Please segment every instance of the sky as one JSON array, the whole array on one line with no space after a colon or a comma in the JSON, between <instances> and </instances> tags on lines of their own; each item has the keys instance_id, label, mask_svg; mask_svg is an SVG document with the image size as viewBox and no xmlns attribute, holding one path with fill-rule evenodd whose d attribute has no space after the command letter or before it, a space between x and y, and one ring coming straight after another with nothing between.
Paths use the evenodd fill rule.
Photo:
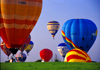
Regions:
<instances>
[{"instance_id":1,"label":"sky","mask_svg":"<svg viewBox=\"0 0 100 70\"><path fill-rule=\"evenodd\" d=\"M31 41L35 42L34 43L34 46L32 50L29 52L29 56L27 56L26 62L33 62L39 59L41 59L39 55L39 53L42 49L47 48L51 50L52 50L53 54L53 56L51 60L51 61L55 61L54 60L56 56L54 55L57 55L57 59L60 59L58 60L63 61L63 58L62 57L57 50L58 43L59 44L64 42L61 34L62 27L65 22L70 19L76 18L80 18L89 19L91 20L96 24L98 31L96 40L88 52L88 55L91 57L92 61L100 62L100 50L99 52L100 48L100 0L43 0L43 2L42 11L37 23L33 30L32 29L31 36ZM60 25L60 27L56 35L55 34L55 39L53 39L51 35L47 29L47 23L53 20L58 21ZM0 52L1 62L6 62L4 61L8 60L6 55L4 54L2 50ZM25 50L24 53L26 54Z\"/></svg>"}]
</instances>

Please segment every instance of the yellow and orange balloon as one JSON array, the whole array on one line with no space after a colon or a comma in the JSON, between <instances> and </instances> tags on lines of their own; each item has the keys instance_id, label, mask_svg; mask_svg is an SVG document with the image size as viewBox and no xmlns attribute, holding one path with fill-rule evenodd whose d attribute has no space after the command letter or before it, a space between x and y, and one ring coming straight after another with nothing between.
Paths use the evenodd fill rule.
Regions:
<instances>
[{"instance_id":1,"label":"yellow and orange balloon","mask_svg":"<svg viewBox=\"0 0 100 70\"><path fill-rule=\"evenodd\" d=\"M0 7L0 28L1 36L7 47L8 48L13 51L14 51L15 47L17 49L19 49L21 46L25 41L34 27L37 22L41 12L42 6L42 0L1 0L0 3L1 4Z\"/></svg>"},{"instance_id":2,"label":"yellow and orange balloon","mask_svg":"<svg viewBox=\"0 0 100 70\"><path fill-rule=\"evenodd\" d=\"M64 62L92 62L92 61L88 54L84 51L80 49L73 49L71 50L66 54Z\"/></svg>"}]
</instances>

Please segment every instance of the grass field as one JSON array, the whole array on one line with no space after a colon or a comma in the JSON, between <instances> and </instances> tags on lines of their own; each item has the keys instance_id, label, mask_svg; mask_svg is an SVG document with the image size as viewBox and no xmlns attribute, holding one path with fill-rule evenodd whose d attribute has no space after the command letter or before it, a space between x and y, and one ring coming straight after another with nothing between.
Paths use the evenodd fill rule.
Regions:
<instances>
[{"instance_id":1,"label":"grass field","mask_svg":"<svg viewBox=\"0 0 100 70\"><path fill-rule=\"evenodd\" d=\"M100 70L100 63L93 63L95 62L89 63L69 63L65 62L67 63L63 62L24 62L22 63L0 63L1 67L1 70Z\"/></svg>"}]
</instances>

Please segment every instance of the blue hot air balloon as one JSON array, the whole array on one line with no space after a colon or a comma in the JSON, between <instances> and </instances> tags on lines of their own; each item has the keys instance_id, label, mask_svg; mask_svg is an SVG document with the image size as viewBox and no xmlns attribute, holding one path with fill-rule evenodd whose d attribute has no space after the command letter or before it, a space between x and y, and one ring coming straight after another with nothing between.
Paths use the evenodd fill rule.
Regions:
<instances>
[{"instance_id":1,"label":"blue hot air balloon","mask_svg":"<svg viewBox=\"0 0 100 70\"><path fill-rule=\"evenodd\" d=\"M69 50L67 46L66 47L66 43L60 43L57 48L58 51L63 58L64 58L66 54Z\"/></svg>"},{"instance_id":2,"label":"blue hot air balloon","mask_svg":"<svg viewBox=\"0 0 100 70\"><path fill-rule=\"evenodd\" d=\"M67 46L70 50L74 48L78 48L85 51L86 52L90 51L89 50L92 46L96 39L97 35L97 28L95 24L95 23L88 19L71 19L66 22L64 24L62 28L62 31L61 31L63 39L65 42Z\"/></svg>"}]
</instances>

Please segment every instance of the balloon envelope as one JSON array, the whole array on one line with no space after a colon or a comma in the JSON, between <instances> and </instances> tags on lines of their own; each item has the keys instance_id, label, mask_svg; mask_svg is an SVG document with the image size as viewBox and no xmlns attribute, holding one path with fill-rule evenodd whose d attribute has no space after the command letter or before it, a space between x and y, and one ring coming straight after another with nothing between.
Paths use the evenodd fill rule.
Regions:
<instances>
[{"instance_id":1,"label":"balloon envelope","mask_svg":"<svg viewBox=\"0 0 100 70\"><path fill-rule=\"evenodd\" d=\"M31 36L29 35L25 42L23 44L20 49L21 52L25 51L24 50L30 42L31 38Z\"/></svg>"},{"instance_id":2,"label":"balloon envelope","mask_svg":"<svg viewBox=\"0 0 100 70\"><path fill-rule=\"evenodd\" d=\"M40 51L40 56L42 60L47 62L52 58L53 54L51 50L49 49L44 49Z\"/></svg>"},{"instance_id":3,"label":"balloon envelope","mask_svg":"<svg viewBox=\"0 0 100 70\"><path fill-rule=\"evenodd\" d=\"M91 59L88 54L84 51L80 49L73 49L69 51L66 55L64 62L92 62Z\"/></svg>"},{"instance_id":4,"label":"balloon envelope","mask_svg":"<svg viewBox=\"0 0 100 70\"><path fill-rule=\"evenodd\" d=\"M50 21L49 23L48 21L47 28L51 34L53 38L54 38L54 37L59 29L60 25L57 21Z\"/></svg>"},{"instance_id":5,"label":"balloon envelope","mask_svg":"<svg viewBox=\"0 0 100 70\"><path fill-rule=\"evenodd\" d=\"M1 6L0 4L1 7L0 8L1 11L0 12L1 17L0 15L1 18L0 25L1 36L7 47L8 48L10 49L13 54L15 54L17 51L25 41L34 27L36 23L37 22L41 12L42 6L42 0L0 0L1 4L0 2Z\"/></svg>"},{"instance_id":6,"label":"balloon envelope","mask_svg":"<svg viewBox=\"0 0 100 70\"><path fill-rule=\"evenodd\" d=\"M19 62L25 62L25 61L27 57L25 53L17 53L15 56L15 57L18 63Z\"/></svg>"},{"instance_id":7,"label":"balloon envelope","mask_svg":"<svg viewBox=\"0 0 100 70\"><path fill-rule=\"evenodd\" d=\"M11 54L10 50L6 47L5 43L2 41L0 45L1 48L4 53L9 57L10 53Z\"/></svg>"},{"instance_id":8,"label":"balloon envelope","mask_svg":"<svg viewBox=\"0 0 100 70\"><path fill-rule=\"evenodd\" d=\"M58 51L62 57L65 57L66 54L69 50L65 43L60 43L57 48Z\"/></svg>"},{"instance_id":9,"label":"balloon envelope","mask_svg":"<svg viewBox=\"0 0 100 70\"><path fill-rule=\"evenodd\" d=\"M25 48L25 52L26 50L27 54L31 51L34 46L34 44L31 40L30 42Z\"/></svg>"},{"instance_id":10,"label":"balloon envelope","mask_svg":"<svg viewBox=\"0 0 100 70\"><path fill-rule=\"evenodd\" d=\"M65 42L67 46L70 50L74 48L78 48L84 50L86 52L88 52L91 47L96 39L97 35L97 28L95 24L95 23L90 20L86 19L71 19L66 22L64 24L62 28L62 31L61 31L63 39Z\"/></svg>"}]
</instances>

